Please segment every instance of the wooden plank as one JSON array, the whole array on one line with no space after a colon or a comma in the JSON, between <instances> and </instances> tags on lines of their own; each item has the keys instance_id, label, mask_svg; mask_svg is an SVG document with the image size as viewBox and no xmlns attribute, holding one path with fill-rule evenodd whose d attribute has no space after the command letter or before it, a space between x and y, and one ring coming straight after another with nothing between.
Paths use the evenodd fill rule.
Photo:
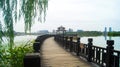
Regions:
<instances>
[{"instance_id":1,"label":"wooden plank","mask_svg":"<svg viewBox=\"0 0 120 67\"><path fill-rule=\"evenodd\" d=\"M42 64L44 64L43 67L95 67L95 66L88 63L88 62L81 59L73 55L66 51L55 42L53 38L49 38L46 40L45 41L42 46Z\"/></svg>"}]
</instances>

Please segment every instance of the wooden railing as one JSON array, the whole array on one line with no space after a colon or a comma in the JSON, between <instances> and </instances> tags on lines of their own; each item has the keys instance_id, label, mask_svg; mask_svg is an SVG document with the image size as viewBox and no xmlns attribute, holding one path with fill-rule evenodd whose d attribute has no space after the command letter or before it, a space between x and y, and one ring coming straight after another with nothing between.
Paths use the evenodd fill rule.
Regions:
<instances>
[{"instance_id":1,"label":"wooden railing","mask_svg":"<svg viewBox=\"0 0 120 67\"><path fill-rule=\"evenodd\" d=\"M68 50L73 53L77 55L78 56L80 56L84 58L89 62L95 63L96 64L102 67L120 67L120 51L114 50L113 44L114 46L114 41L112 40L107 40L107 44L106 48L95 46L94 46L92 42L93 42L93 39L91 38L88 39L88 43L86 44L84 44L80 42L80 38L78 37L76 41L77 42L73 41L73 37L64 36L60 35L55 35L55 41L56 41L67 50Z\"/></svg>"},{"instance_id":2,"label":"wooden railing","mask_svg":"<svg viewBox=\"0 0 120 67\"><path fill-rule=\"evenodd\" d=\"M53 35L41 35L43 36L38 36L35 41L33 45L34 52L32 53L27 53L24 57L23 61L24 63L24 67L41 67L41 57L40 50L42 43L43 45L44 40L52 36L55 36Z\"/></svg>"},{"instance_id":3,"label":"wooden railing","mask_svg":"<svg viewBox=\"0 0 120 67\"><path fill-rule=\"evenodd\" d=\"M41 45L43 44L44 40L50 37L55 36L53 35L41 35L43 36L38 36L35 40L35 41L33 45L34 52L40 52Z\"/></svg>"}]
</instances>

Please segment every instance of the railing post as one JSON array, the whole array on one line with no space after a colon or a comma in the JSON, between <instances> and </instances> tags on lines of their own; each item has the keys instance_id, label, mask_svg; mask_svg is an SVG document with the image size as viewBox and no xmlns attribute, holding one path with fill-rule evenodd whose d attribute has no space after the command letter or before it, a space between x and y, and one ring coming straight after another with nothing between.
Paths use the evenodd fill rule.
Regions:
<instances>
[{"instance_id":1,"label":"railing post","mask_svg":"<svg viewBox=\"0 0 120 67\"><path fill-rule=\"evenodd\" d=\"M70 52L72 52L73 46L73 37L70 37Z\"/></svg>"},{"instance_id":2,"label":"railing post","mask_svg":"<svg viewBox=\"0 0 120 67\"><path fill-rule=\"evenodd\" d=\"M60 45L60 35L58 35L58 42Z\"/></svg>"},{"instance_id":3,"label":"railing post","mask_svg":"<svg viewBox=\"0 0 120 67\"><path fill-rule=\"evenodd\" d=\"M65 47L67 49L68 42L67 44L68 37L66 35L65 40L65 44L66 42Z\"/></svg>"},{"instance_id":4,"label":"railing post","mask_svg":"<svg viewBox=\"0 0 120 67\"><path fill-rule=\"evenodd\" d=\"M92 60L92 48L93 42L92 44L93 39L91 38L89 38L88 41L88 58L87 59L90 63Z\"/></svg>"},{"instance_id":5,"label":"railing post","mask_svg":"<svg viewBox=\"0 0 120 67\"><path fill-rule=\"evenodd\" d=\"M60 46L62 41L61 40L62 36L60 35L59 39L60 43L59 42Z\"/></svg>"},{"instance_id":6,"label":"railing post","mask_svg":"<svg viewBox=\"0 0 120 67\"><path fill-rule=\"evenodd\" d=\"M80 38L78 36L77 41L77 56L79 56L80 50Z\"/></svg>"},{"instance_id":7,"label":"railing post","mask_svg":"<svg viewBox=\"0 0 120 67\"><path fill-rule=\"evenodd\" d=\"M65 40L66 42L65 37L64 35L63 40L63 46L64 48L66 44Z\"/></svg>"},{"instance_id":8,"label":"railing post","mask_svg":"<svg viewBox=\"0 0 120 67\"><path fill-rule=\"evenodd\" d=\"M24 56L23 61L24 66L22 67L41 67L41 58L40 53L28 53Z\"/></svg>"},{"instance_id":9,"label":"railing post","mask_svg":"<svg viewBox=\"0 0 120 67\"><path fill-rule=\"evenodd\" d=\"M62 36L62 45L64 48L64 36Z\"/></svg>"},{"instance_id":10,"label":"railing post","mask_svg":"<svg viewBox=\"0 0 120 67\"><path fill-rule=\"evenodd\" d=\"M107 45L106 49L107 47L107 52L106 63L106 67L113 67L113 62L114 62L113 58L113 54L114 46L113 48L114 42L113 40L107 40Z\"/></svg>"},{"instance_id":11,"label":"railing post","mask_svg":"<svg viewBox=\"0 0 120 67\"><path fill-rule=\"evenodd\" d=\"M39 52L40 48L40 42L35 42L33 45L34 52Z\"/></svg>"}]
</instances>

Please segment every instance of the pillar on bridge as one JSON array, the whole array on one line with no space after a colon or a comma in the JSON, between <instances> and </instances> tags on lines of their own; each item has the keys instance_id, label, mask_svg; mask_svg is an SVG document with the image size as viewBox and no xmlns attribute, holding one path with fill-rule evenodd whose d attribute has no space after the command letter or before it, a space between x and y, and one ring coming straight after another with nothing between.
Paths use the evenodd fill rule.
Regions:
<instances>
[{"instance_id":1,"label":"pillar on bridge","mask_svg":"<svg viewBox=\"0 0 120 67\"><path fill-rule=\"evenodd\" d=\"M80 50L80 38L78 36L77 41L77 53L76 51L77 56L79 56Z\"/></svg>"},{"instance_id":2,"label":"pillar on bridge","mask_svg":"<svg viewBox=\"0 0 120 67\"><path fill-rule=\"evenodd\" d=\"M35 42L33 45L34 52L39 52L40 48L40 42Z\"/></svg>"},{"instance_id":3,"label":"pillar on bridge","mask_svg":"<svg viewBox=\"0 0 120 67\"><path fill-rule=\"evenodd\" d=\"M88 40L88 55L87 59L90 63L92 60L92 48L93 42L92 44L93 40L94 39L90 38Z\"/></svg>"},{"instance_id":4,"label":"pillar on bridge","mask_svg":"<svg viewBox=\"0 0 120 67\"><path fill-rule=\"evenodd\" d=\"M70 52L74 51L73 50L73 37L70 37Z\"/></svg>"},{"instance_id":5,"label":"pillar on bridge","mask_svg":"<svg viewBox=\"0 0 120 67\"><path fill-rule=\"evenodd\" d=\"M107 54L105 55L107 55L106 60L106 67L113 67L114 63L113 65L114 62L113 55L114 46L113 48L114 42L113 40L107 40L107 48L106 46L107 50Z\"/></svg>"},{"instance_id":6,"label":"pillar on bridge","mask_svg":"<svg viewBox=\"0 0 120 67\"><path fill-rule=\"evenodd\" d=\"M68 47L67 44L68 46L67 39L68 41L68 36L66 36L65 39L65 46L66 50Z\"/></svg>"},{"instance_id":7,"label":"pillar on bridge","mask_svg":"<svg viewBox=\"0 0 120 67\"><path fill-rule=\"evenodd\" d=\"M26 54L23 61L24 63L24 67L41 67L41 62L40 53L30 53Z\"/></svg>"}]
</instances>

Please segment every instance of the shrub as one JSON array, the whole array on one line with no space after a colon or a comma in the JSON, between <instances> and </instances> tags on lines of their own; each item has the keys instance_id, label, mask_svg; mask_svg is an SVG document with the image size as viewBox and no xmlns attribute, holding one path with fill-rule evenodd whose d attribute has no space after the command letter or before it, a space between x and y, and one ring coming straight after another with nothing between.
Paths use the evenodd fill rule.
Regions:
<instances>
[{"instance_id":1,"label":"shrub","mask_svg":"<svg viewBox=\"0 0 120 67\"><path fill-rule=\"evenodd\" d=\"M1 49L0 50L0 67L23 67L23 60L24 56L26 53L30 53L34 51L33 50L32 46L33 42L30 42L30 41L24 44L19 44L19 46L13 46L15 47L11 50L8 48L10 47L4 46L1 45L0 48L3 48Z\"/></svg>"}]
</instances>

